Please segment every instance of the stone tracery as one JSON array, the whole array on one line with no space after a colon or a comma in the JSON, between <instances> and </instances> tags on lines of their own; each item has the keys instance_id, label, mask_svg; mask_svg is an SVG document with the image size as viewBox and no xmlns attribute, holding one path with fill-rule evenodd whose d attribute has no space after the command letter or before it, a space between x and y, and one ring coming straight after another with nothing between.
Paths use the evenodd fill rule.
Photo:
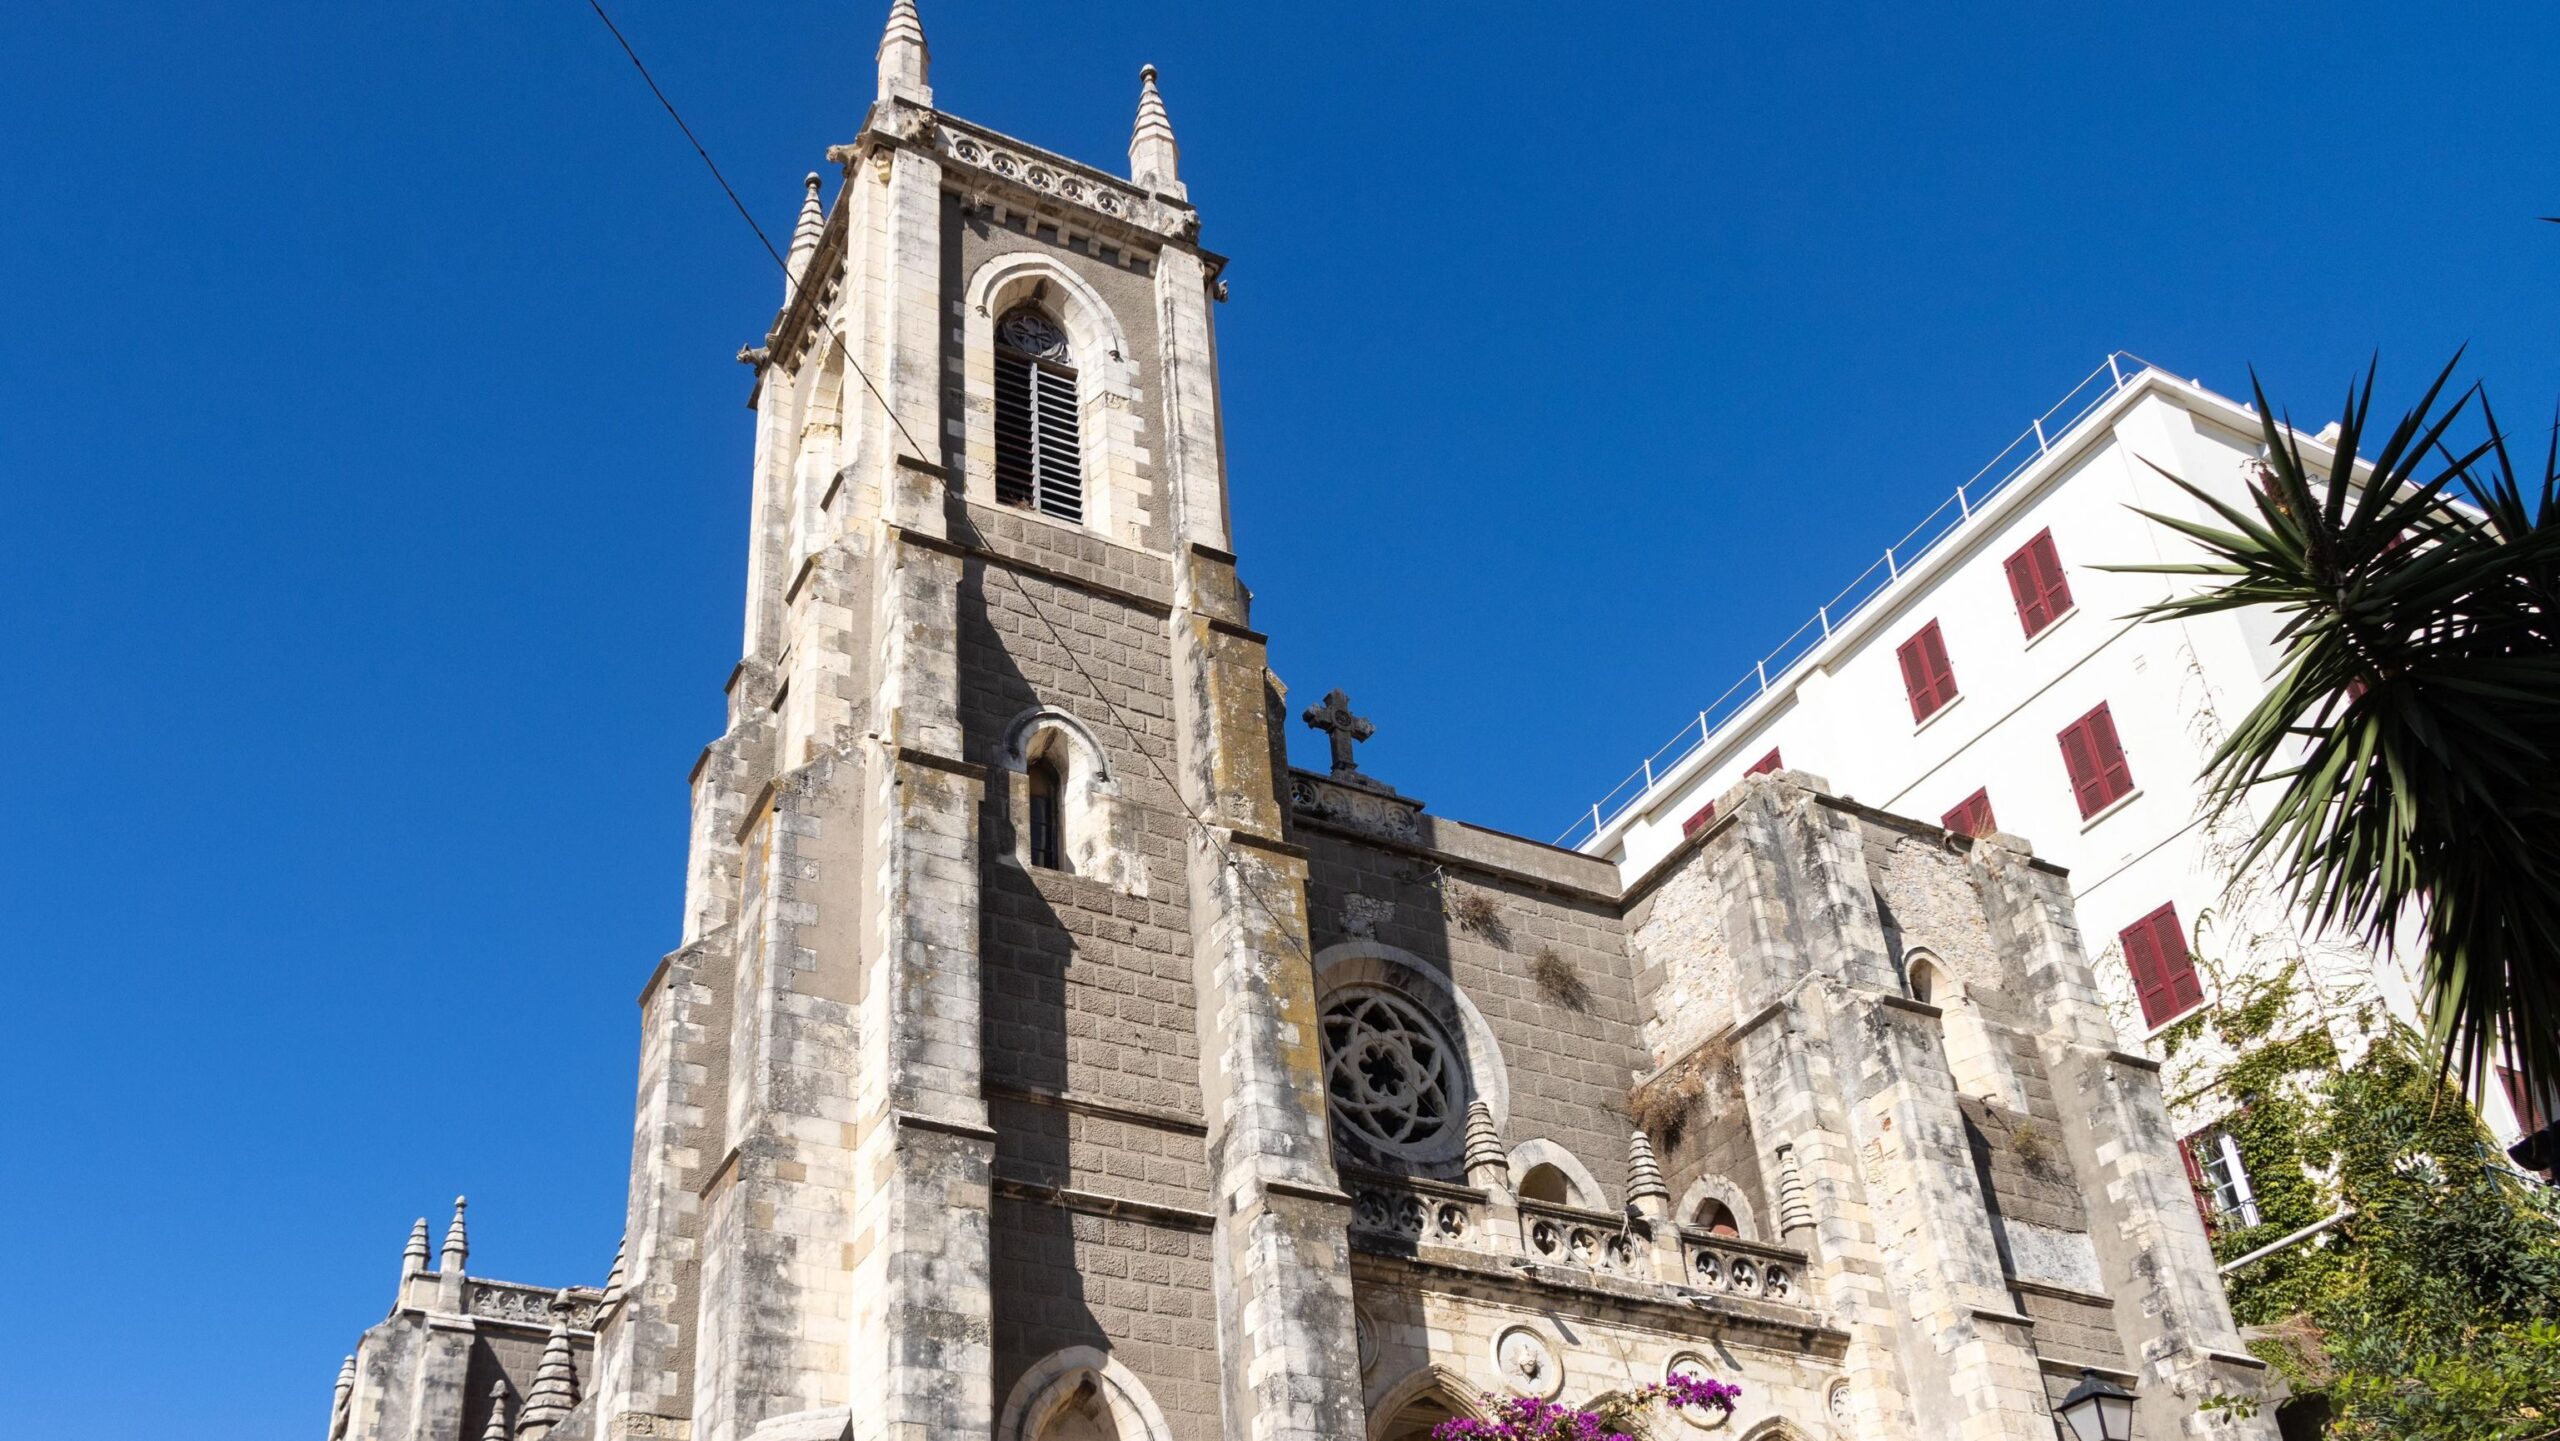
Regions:
<instances>
[{"instance_id":1,"label":"stone tracery","mask_svg":"<svg viewBox=\"0 0 2560 1441\"><path fill-rule=\"evenodd\" d=\"M1327 1088L1335 1118L1357 1144L1385 1159L1408 1159L1435 1149L1452 1131L1458 1110L1452 1100L1459 1082L1451 1044L1437 1024L1412 1003L1382 988L1364 985L1344 988L1328 1000L1323 1019Z\"/></svg>"}]
</instances>

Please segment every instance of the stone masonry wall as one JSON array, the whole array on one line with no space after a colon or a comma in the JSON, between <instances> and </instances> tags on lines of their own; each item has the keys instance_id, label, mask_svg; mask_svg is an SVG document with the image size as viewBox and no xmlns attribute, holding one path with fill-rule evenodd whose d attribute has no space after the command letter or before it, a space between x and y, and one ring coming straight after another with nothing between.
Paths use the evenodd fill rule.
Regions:
<instances>
[{"instance_id":1,"label":"stone masonry wall","mask_svg":"<svg viewBox=\"0 0 2560 1441\"><path fill-rule=\"evenodd\" d=\"M1218 1352L1202 1342L1215 1331L1214 1263L1206 1228L1168 1226L1068 1209L1043 1202L1000 1198L996 1204L994 1249L996 1392L999 1406L1025 1369L1066 1346L1089 1346L1106 1351L1141 1379L1179 1441L1214 1441L1221 1435Z\"/></svg>"},{"instance_id":2,"label":"stone masonry wall","mask_svg":"<svg viewBox=\"0 0 2560 1441\"><path fill-rule=\"evenodd\" d=\"M1218 1373L1193 968L1183 849L1187 823L1156 767L1171 768L1171 679L1163 616L1145 601L1163 582L1155 559L1027 515L974 511L988 540L1024 563L973 563L962 600L962 717L970 754L994 771L982 820L983 1025L998 1200L993 1218L994 1397L999 1408L1024 1371L1063 1346L1098 1346L1132 1370L1185 1441L1218 1435ZM1123 814L1113 842L1135 850L1119 882L1024 865L1012 834L1022 823L1002 777L1007 728L1035 705L1066 710L1102 750ZM1095 700L1092 682L1106 686L1110 707Z\"/></svg>"},{"instance_id":3,"label":"stone masonry wall","mask_svg":"<svg viewBox=\"0 0 2560 1441\"><path fill-rule=\"evenodd\" d=\"M1541 1137L1562 1147L1584 1164L1605 1191L1605 1207L1623 1205L1629 1129L1623 1110L1626 1091L1645 1064L1634 970L1608 899L1538 884L1518 873L1543 862L1533 844L1441 820L1433 829L1451 842L1486 848L1516 863L1513 874L1464 861L1456 848L1401 847L1301 818L1300 835L1309 847L1312 928L1317 950L1362 936L1404 950L1439 968L1474 1003L1499 1044L1508 1068L1510 1115L1503 1139L1507 1148ZM1579 977L1588 994L1579 1007L1563 1004L1532 976L1533 957L1547 950ZM1492 906L1492 919L1473 926L1462 920L1469 894Z\"/></svg>"}]
</instances>

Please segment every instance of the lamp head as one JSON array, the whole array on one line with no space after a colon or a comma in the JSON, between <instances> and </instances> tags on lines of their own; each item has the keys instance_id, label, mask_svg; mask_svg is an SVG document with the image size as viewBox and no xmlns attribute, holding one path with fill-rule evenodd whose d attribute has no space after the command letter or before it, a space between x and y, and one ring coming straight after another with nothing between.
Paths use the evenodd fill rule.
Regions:
<instances>
[{"instance_id":1,"label":"lamp head","mask_svg":"<svg viewBox=\"0 0 2560 1441\"><path fill-rule=\"evenodd\" d=\"M2057 1414L2069 1428L2072 1441L2132 1441L2134 1394L2098 1377L2093 1371L2084 1370L2082 1379L2057 1407Z\"/></svg>"}]
</instances>

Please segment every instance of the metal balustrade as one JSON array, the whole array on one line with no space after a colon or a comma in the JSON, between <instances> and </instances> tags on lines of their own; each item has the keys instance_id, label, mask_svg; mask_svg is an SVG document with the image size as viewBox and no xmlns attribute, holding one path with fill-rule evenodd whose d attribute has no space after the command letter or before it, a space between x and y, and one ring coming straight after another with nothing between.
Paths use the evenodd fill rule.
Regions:
<instances>
[{"instance_id":1,"label":"metal balustrade","mask_svg":"<svg viewBox=\"0 0 2560 1441\"><path fill-rule=\"evenodd\" d=\"M1781 688L1837 630L1897 583L1902 574L1970 520L1973 513L2043 457L2076 441L2078 428L2104 404L2156 365L2117 350L2022 432L1883 555L1716 698L1556 838L1556 844L1578 850L1592 843L1623 815L1643 802L1658 781L1669 775L1770 690Z\"/></svg>"}]
</instances>

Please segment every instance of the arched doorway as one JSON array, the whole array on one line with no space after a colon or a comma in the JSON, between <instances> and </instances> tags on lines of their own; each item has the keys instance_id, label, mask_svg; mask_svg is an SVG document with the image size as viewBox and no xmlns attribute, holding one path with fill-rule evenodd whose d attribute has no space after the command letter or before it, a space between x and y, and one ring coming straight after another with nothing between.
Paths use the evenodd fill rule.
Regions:
<instances>
[{"instance_id":1,"label":"arched doorway","mask_svg":"<svg viewBox=\"0 0 2560 1441\"><path fill-rule=\"evenodd\" d=\"M1483 1419L1480 1410L1465 1400L1476 1392L1459 1377L1442 1367L1428 1366L1411 1374L1379 1396L1370 1411L1369 1441L1427 1441L1434 1427L1457 1416Z\"/></svg>"}]
</instances>

